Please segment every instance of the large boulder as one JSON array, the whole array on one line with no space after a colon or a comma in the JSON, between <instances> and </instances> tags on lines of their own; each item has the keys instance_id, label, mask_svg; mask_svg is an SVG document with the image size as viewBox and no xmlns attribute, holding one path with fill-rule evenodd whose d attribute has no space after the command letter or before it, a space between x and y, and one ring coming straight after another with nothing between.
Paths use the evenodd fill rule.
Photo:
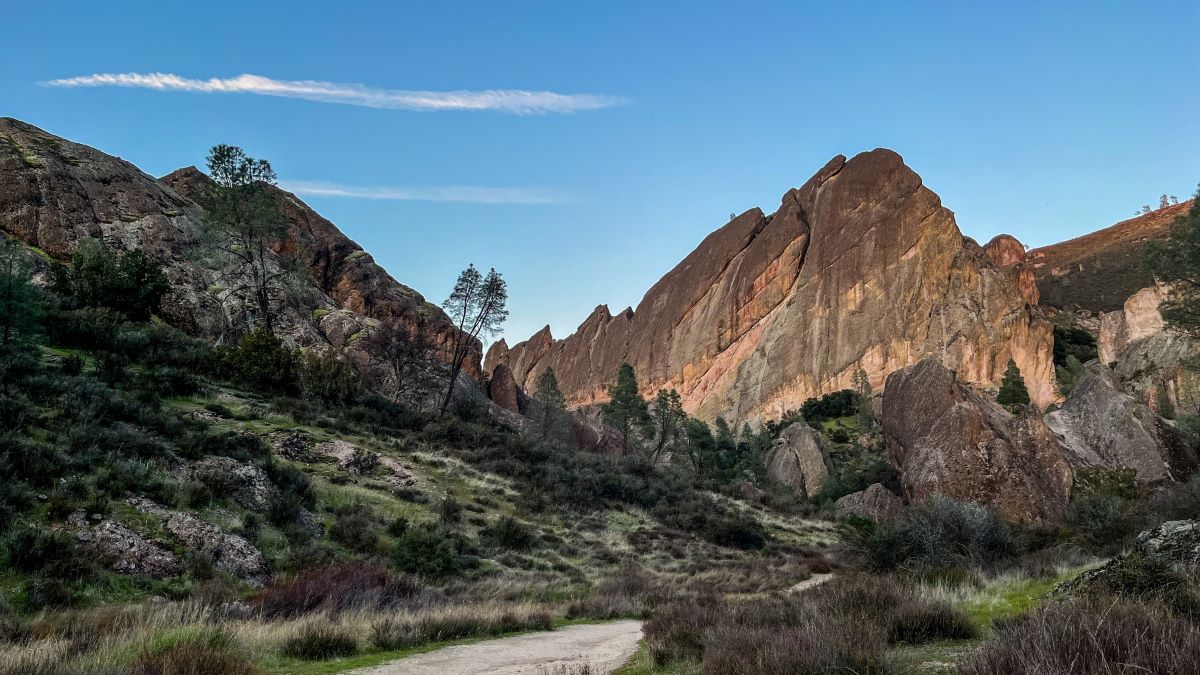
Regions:
<instances>
[{"instance_id":1,"label":"large boulder","mask_svg":"<svg viewBox=\"0 0 1200 675\"><path fill-rule=\"evenodd\" d=\"M886 522L896 517L903 508L903 500L881 484L875 483L864 490L843 496L834 503L834 511L838 518L856 517L865 518L878 522Z\"/></svg>"},{"instance_id":2,"label":"large boulder","mask_svg":"<svg viewBox=\"0 0 1200 675\"><path fill-rule=\"evenodd\" d=\"M204 483L216 492L218 497L228 496L244 508L259 512L267 510L278 491L263 469L252 463L242 462L229 457L217 456L209 456L192 464L189 471L190 478Z\"/></svg>"},{"instance_id":3,"label":"large boulder","mask_svg":"<svg viewBox=\"0 0 1200 675\"><path fill-rule=\"evenodd\" d=\"M820 491L824 481L831 471L831 465L827 445L819 432L802 422L795 422L786 427L768 451L765 459L769 478L775 481L792 487L807 496L814 496Z\"/></svg>"},{"instance_id":4,"label":"large boulder","mask_svg":"<svg viewBox=\"0 0 1200 675\"><path fill-rule=\"evenodd\" d=\"M1053 521L1060 518L1068 502L1073 475L1056 438L1038 415L1014 415L956 379L955 373L934 360L926 360L889 375L883 395L883 426L892 463L900 470L903 493L912 502L937 494L992 506L1007 520L1029 522Z\"/></svg>"},{"instance_id":5,"label":"large boulder","mask_svg":"<svg viewBox=\"0 0 1200 675\"><path fill-rule=\"evenodd\" d=\"M1069 398L1060 409L1045 415L1045 422L1059 438L1066 457L1075 468L1099 466L1110 468L1128 467L1136 470L1139 481L1150 484L1185 478L1197 469L1197 458L1188 439L1168 422L1157 415L1142 401L1124 392L1117 374L1111 369L1094 361L1086 364L1084 375L1074 387Z\"/></svg>"},{"instance_id":6,"label":"large boulder","mask_svg":"<svg viewBox=\"0 0 1200 675\"><path fill-rule=\"evenodd\" d=\"M520 414L522 410L521 401L523 394L512 373L505 364L498 364L492 370L487 386L488 398L499 407L511 412Z\"/></svg>"},{"instance_id":7,"label":"large boulder","mask_svg":"<svg viewBox=\"0 0 1200 675\"><path fill-rule=\"evenodd\" d=\"M754 208L724 224L649 289L637 307L615 312L599 305L571 336L556 341L546 328L523 343L499 345L489 352L488 367L505 363L523 388L530 389L543 369L552 366L570 406L579 407L605 402L607 385L623 362L632 365L647 396L663 387L679 390L685 410L702 419L777 419L812 397L851 387L860 369L878 390L889 373L932 356L955 368L966 382L997 386L1009 359L1017 361L1036 404L1047 405L1055 399L1051 325L1031 303L1037 288L1016 257L1024 248L1009 237L993 245L991 254L958 230L952 213L895 151L878 149L847 159L838 155L800 187L787 192L773 215Z\"/></svg>"}]
</instances>

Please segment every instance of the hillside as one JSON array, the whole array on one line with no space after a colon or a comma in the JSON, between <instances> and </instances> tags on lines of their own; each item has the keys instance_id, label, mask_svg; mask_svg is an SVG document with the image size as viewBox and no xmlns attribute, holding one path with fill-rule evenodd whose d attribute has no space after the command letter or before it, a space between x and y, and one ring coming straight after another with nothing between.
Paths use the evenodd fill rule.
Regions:
<instances>
[{"instance_id":1,"label":"hillside","mask_svg":"<svg viewBox=\"0 0 1200 675\"><path fill-rule=\"evenodd\" d=\"M1065 310L1084 309L1094 312L1109 312L1119 310L1126 299L1142 288L1153 285L1153 278L1142 268L1142 253L1145 242L1166 237L1172 222L1189 209L1191 200L1156 210L1074 239L1030 250L1026 258L1035 273L1042 304Z\"/></svg>"}]
</instances>

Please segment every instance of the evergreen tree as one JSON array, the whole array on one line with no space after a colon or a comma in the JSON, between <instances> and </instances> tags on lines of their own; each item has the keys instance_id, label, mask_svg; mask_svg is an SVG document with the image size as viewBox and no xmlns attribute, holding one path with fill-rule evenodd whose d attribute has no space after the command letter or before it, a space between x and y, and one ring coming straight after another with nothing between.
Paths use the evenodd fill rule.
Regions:
<instances>
[{"instance_id":1,"label":"evergreen tree","mask_svg":"<svg viewBox=\"0 0 1200 675\"><path fill-rule=\"evenodd\" d=\"M350 361L330 348L323 355L309 352L304 355L300 365L300 386L303 393L307 398L322 401L326 406L352 403L363 389L362 379Z\"/></svg>"},{"instance_id":2,"label":"evergreen tree","mask_svg":"<svg viewBox=\"0 0 1200 675\"><path fill-rule=\"evenodd\" d=\"M1070 393L1084 374L1084 367L1081 361L1074 354L1066 356L1064 365L1056 367L1056 376L1059 386L1059 390L1061 394L1066 395Z\"/></svg>"},{"instance_id":3,"label":"evergreen tree","mask_svg":"<svg viewBox=\"0 0 1200 675\"><path fill-rule=\"evenodd\" d=\"M52 289L69 300L73 305L87 307L105 307L122 313L132 320L145 321L159 309L163 297L171 288L162 268L137 249L117 255L96 240L85 240L78 245L70 266L56 265L53 271Z\"/></svg>"},{"instance_id":4,"label":"evergreen tree","mask_svg":"<svg viewBox=\"0 0 1200 675\"><path fill-rule=\"evenodd\" d=\"M1170 285L1170 294L1161 307L1164 319L1177 328L1191 332L1200 332L1200 190L1197 190L1197 198L1187 212L1177 218L1171 226L1169 238L1150 242L1146 250L1146 267L1158 280Z\"/></svg>"},{"instance_id":5,"label":"evergreen tree","mask_svg":"<svg viewBox=\"0 0 1200 675\"><path fill-rule=\"evenodd\" d=\"M622 438L622 448L628 452L632 435L636 428L646 429L652 421L647 403L641 396L633 368L627 363L623 363L618 371L616 381L608 388L609 402L603 405L602 411L605 422L619 431Z\"/></svg>"},{"instance_id":6,"label":"evergreen tree","mask_svg":"<svg viewBox=\"0 0 1200 675\"><path fill-rule=\"evenodd\" d=\"M207 162L211 182L200 199L207 212L204 231L204 252L220 273L217 298L223 304L233 297L248 297L253 308L249 314L254 321L263 324L268 332L274 334L274 309L287 291L288 282L298 271L294 257L276 255L288 236L288 229L271 188L276 184L276 176L269 162L252 158L240 148L228 145L217 145L211 149Z\"/></svg>"},{"instance_id":7,"label":"evergreen tree","mask_svg":"<svg viewBox=\"0 0 1200 675\"><path fill-rule=\"evenodd\" d=\"M1024 406L1030 404L1030 398L1021 373L1014 360L1010 359L1006 367L999 392L997 396L997 403L1006 406Z\"/></svg>"},{"instance_id":8,"label":"evergreen tree","mask_svg":"<svg viewBox=\"0 0 1200 675\"><path fill-rule=\"evenodd\" d=\"M31 285L32 269L21 245L14 239L6 239L0 245L0 347L6 351L34 343L41 336L41 305L38 291Z\"/></svg>"},{"instance_id":9,"label":"evergreen tree","mask_svg":"<svg viewBox=\"0 0 1200 675\"><path fill-rule=\"evenodd\" d=\"M507 284L495 269L491 269L485 278L471 263L460 275L453 290L443 305L456 327L451 339L449 378L445 395L440 410L441 414L445 415L453 396L456 382L466 358L481 336L497 334L507 317Z\"/></svg>"},{"instance_id":10,"label":"evergreen tree","mask_svg":"<svg viewBox=\"0 0 1200 675\"><path fill-rule=\"evenodd\" d=\"M853 385L857 398L857 414L860 432L865 433L871 431L874 427L874 415L872 399L872 391L868 375L861 367L856 371L853 381Z\"/></svg>"},{"instance_id":11,"label":"evergreen tree","mask_svg":"<svg viewBox=\"0 0 1200 675\"><path fill-rule=\"evenodd\" d=\"M681 398L675 389L668 390L660 389L657 393L651 409L656 442L651 458L655 463L667 445L676 442L683 431L683 424L687 417L682 407Z\"/></svg>"},{"instance_id":12,"label":"evergreen tree","mask_svg":"<svg viewBox=\"0 0 1200 675\"><path fill-rule=\"evenodd\" d=\"M537 379L534 397L541 405L542 427L542 438L548 438L561 415L565 410L565 398L560 389L553 368L546 368Z\"/></svg>"}]
</instances>

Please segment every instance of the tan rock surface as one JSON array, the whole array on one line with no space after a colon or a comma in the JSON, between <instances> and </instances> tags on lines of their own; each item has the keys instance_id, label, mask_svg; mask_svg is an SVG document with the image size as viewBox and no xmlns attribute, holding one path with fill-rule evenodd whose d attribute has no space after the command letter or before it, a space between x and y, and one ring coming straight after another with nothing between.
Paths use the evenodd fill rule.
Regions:
<instances>
[{"instance_id":1,"label":"tan rock surface","mask_svg":"<svg viewBox=\"0 0 1200 675\"><path fill-rule=\"evenodd\" d=\"M526 390L545 367L553 367L570 405L578 407L604 401L606 386L624 361L633 365L647 396L663 386L680 390L686 410L708 420L720 415L735 420L775 418L808 398L849 387L855 372L863 368L877 391L889 373L928 357L937 358L969 382L996 386L1010 357L1017 360L1034 400L1043 406L1054 399L1051 327L1027 301L1008 270L995 267L983 248L961 235L950 212L895 152L879 149L848 160L838 156L800 188L789 191L771 217L754 208L714 232L647 292L637 309L612 315L606 306L597 307L572 336L555 342L546 328L527 342L496 349L488 365L504 362Z\"/></svg>"}]
</instances>

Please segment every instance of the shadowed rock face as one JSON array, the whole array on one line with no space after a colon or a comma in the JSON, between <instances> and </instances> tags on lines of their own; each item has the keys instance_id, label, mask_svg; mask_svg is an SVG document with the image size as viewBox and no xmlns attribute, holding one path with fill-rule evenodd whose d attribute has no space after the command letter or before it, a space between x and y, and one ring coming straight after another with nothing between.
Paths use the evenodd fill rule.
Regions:
<instances>
[{"instance_id":1,"label":"shadowed rock face","mask_svg":"<svg viewBox=\"0 0 1200 675\"><path fill-rule=\"evenodd\" d=\"M831 471L831 461L827 447L820 433L803 422L796 422L786 427L767 452L765 459L768 475L771 480L790 486L805 496L814 496L820 491L823 483Z\"/></svg>"},{"instance_id":2,"label":"shadowed rock face","mask_svg":"<svg viewBox=\"0 0 1200 675\"><path fill-rule=\"evenodd\" d=\"M888 521L896 517L902 511L903 503L901 499L881 484L875 483L864 490L846 495L838 499L834 505L834 511L838 518L846 518L852 516L869 519L879 523Z\"/></svg>"},{"instance_id":3,"label":"shadowed rock face","mask_svg":"<svg viewBox=\"0 0 1200 675\"><path fill-rule=\"evenodd\" d=\"M571 406L583 406L604 401L606 387L623 361L632 364L647 395L664 386L678 389L688 412L709 420L721 414L730 419L776 418L808 398L849 387L855 372L863 368L877 391L889 373L925 358L937 358L972 383L996 385L1009 358L1015 359L1037 404L1052 401L1051 326L1027 302L1009 270L997 268L981 247L961 235L951 214L895 152L879 149L851 158L836 157L800 188L789 191L770 217L753 208L714 232L648 291L636 309L612 315L606 306L597 307L572 336L555 342L546 328L527 342L497 348L488 360L488 369L503 361L527 389L545 367L553 367Z\"/></svg>"},{"instance_id":4,"label":"shadowed rock face","mask_svg":"<svg viewBox=\"0 0 1200 675\"><path fill-rule=\"evenodd\" d=\"M927 360L889 375L883 397L883 426L892 463L901 471L902 490L911 502L939 494L994 507L1005 519L1028 522L1052 521L1060 518L1067 505L1073 474L1053 433L1037 415L1015 416L955 379L954 373L933 360Z\"/></svg>"},{"instance_id":5,"label":"shadowed rock face","mask_svg":"<svg viewBox=\"0 0 1200 675\"><path fill-rule=\"evenodd\" d=\"M1098 466L1110 468L1129 467L1137 470L1138 481L1150 484L1187 478L1198 468L1195 453L1184 435L1157 415L1143 402L1124 392L1117 373L1094 361L1087 364L1085 374L1072 390L1070 397L1060 409L1046 415L1046 422L1061 440L1067 458L1075 468Z\"/></svg>"},{"instance_id":6,"label":"shadowed rock face","mask_svg":"<svg viewBox=\"0 0 1200 675\"><path fill-rule=\"evenodd\" d=\"M61 139L15 119L0 118L0 228L57 260L68 260L83 239L98 239L115 251L138 248L163 265L173 288L163 303L163 319L192 334L211 336L219 335L229 318L207 289L216 281L215 274L193 260L205 213L195 200L209 179L193 167L181 169L158 181L127 162L94 149ZM289 228L289 239L278 253L295 253L311 281L301 290L296 307L282 308L278 323L281 336L298 346L344 349L383 390L386 370L379 361L379 345L402 335L420 333L434 344L445 344L455 329L446 315L413 290L397 282L362 249L295 196L280 190L276 195ZM467 373L481 380L478 362L482 349L479 345L468 359Z\"/></svg>"}]
</instances>

